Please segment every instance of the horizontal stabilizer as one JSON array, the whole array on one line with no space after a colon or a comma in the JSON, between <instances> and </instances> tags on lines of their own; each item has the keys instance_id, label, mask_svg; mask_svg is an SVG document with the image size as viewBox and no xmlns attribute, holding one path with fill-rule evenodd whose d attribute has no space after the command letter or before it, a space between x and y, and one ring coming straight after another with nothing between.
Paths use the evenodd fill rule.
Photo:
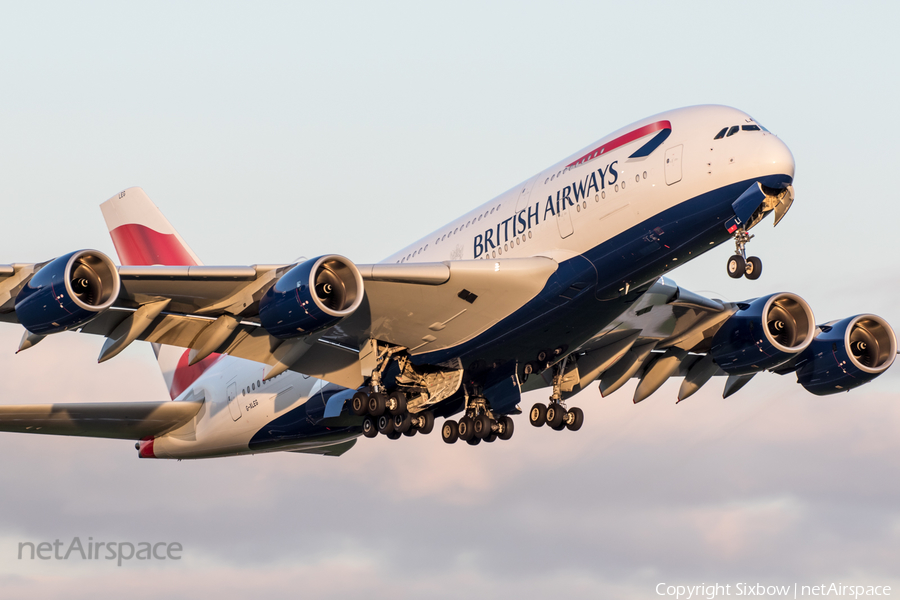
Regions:
<instances>
[{"instance_id":1,"label":"horizontal stabilizer","mask_svg":"<svg viewBox=\"0 0 900 600\"><path fill-rule=\"evenodd\" d=\"M202 402L181 402L163 401L156 402L75 403L61 404L17 405L0 406L0 431L137 440L159 435L185 423L194 417L200 409Z\"/></svg>"}]
</instances>

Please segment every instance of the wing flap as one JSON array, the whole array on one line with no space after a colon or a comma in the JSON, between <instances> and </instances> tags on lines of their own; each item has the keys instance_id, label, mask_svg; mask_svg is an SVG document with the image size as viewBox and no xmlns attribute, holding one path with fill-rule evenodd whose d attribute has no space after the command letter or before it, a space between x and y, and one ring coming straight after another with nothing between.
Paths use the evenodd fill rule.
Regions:
<instances>
[{"instance_id":1,"label":"wing flap","mask_svg":"<svg viewBox=\"0 0 900 600\"><path fill-rule=\"evenodd\" d=\"M160 435L190 421L198 412L204 402L163 402L84 403L23 405L0 406L0 431L59 435L138 440Z\"/></svg>"}]
</instances>

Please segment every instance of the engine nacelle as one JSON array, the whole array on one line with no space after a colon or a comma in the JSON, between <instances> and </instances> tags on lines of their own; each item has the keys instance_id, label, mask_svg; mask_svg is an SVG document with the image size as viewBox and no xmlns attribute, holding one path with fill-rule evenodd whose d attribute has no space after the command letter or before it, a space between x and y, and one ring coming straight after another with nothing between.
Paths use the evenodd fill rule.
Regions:
<instances>
[{"instance_id":1,"label":"engine nacelle","mask_svg":"<svg viewBox=\"0 0 900 600\"><path fill-rule=\"evenodd\" d=\"M31 333L42 335L64 331L84 325L112 305L118 297L120 289L120 279L116 266L111 259L101 252L93 250L81 250L64 255L49 262L39 269L18 294L15 301L15 310L18 321Z\"/></svg>"},{"instance_id":2,"label":"engine nacelle","mask_svg":"<svg viewBox=\"0 0 900 600\"><path fill-rule=\"evenodd\" d=\"M822 327L822 331L813 341L798 362L797 380L808 391L817 395L828 395L856 388L872 380L890 367L897 353L897 341L892 329L884 319L869 313L844 319Z\"/></svg>"},{"instance_id":3,"label":"engine nacelle","mask_svg":"<svg viewBox=\"0 0 900 600\"><path fill-rule=\"evenodd\" d=\"M261 323L271 335L280 338L302 337L334 325L343 318L352 314L361 304L364 293L362 276L352 262L340 255L326 255L297 265L279 278L260 300L259 315Z\"/></svg>"},{"instance_id":4,"label":"engine nacelle","mask_svg":"<svg viewBox=\"0 0 900 600\"><path fill-rule=\"evenodd\" d=\"M791 293L779 293L757 299L747 304L739 304L740 309L722 325L713 338L710 353L717 365L730 375L751 374L781 365L807 349L814 339L816 328L814 317L809 305L800 297Z\"/></svg>"}]
</instances>

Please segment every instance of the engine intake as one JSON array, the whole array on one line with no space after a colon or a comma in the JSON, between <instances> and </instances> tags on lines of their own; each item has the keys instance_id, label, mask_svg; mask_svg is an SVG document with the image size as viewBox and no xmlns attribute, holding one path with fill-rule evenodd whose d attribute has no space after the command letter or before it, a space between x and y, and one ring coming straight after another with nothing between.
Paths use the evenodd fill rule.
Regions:
<instances>
[{"instance_id":1,"label":"engine intake","mask_svg":"<svg viewBox=\"0 0 900 600\"><path fill-rule=\"evenodd\" d=\"M821 327L822 331L797 363L798 367L797 373L798 381L807 390L817 395L828 395L856 388L872 380L889 368L893 362L897 352L897 341L893 330L885 320L875 315L863 314L841 320Z\"/></svg>"},{"instance_id":2,"label":"engine intake","mask_svg":"<svg viewBox=\"0 0 900 600\"><path fill-rule=\"evenodd\" d=\"M15 308L17 319L30 333L42 335L59 332L82 326L110 307L119 298L120 280L116 266L108 256L96 250L81 250L64 255L49 262L38 270L16 297Z\"/></svg>"},{"instance_id":3,"label":"engine intake","mask_svg":"<svg viewBox=\"0 0 900 600\"><path fill-rule=\"evenodd\" d=\"M738 305L740 309L722 325L713 338L710 353L717 364L730 375L740 375L749 374L776 367L790 360L808 348L814 338L816 327L812 310L803 299L793 293L778 293Z\"/></svg>"},{"instance_id":4,"label":"engine intake","mask_svg":"<svg viewBox=\"0 0 900 600\"><path fill-rule=\"evenodd\" d=\"M301 263L294 267L277 280L260 301L259 314L261 323L271 335L280 338L301 337L332 326L343 318L352 314L361 304L364 294L362 277L355 265L347 259L338 255L327 255Z\"/></svg>"}]
</instances>

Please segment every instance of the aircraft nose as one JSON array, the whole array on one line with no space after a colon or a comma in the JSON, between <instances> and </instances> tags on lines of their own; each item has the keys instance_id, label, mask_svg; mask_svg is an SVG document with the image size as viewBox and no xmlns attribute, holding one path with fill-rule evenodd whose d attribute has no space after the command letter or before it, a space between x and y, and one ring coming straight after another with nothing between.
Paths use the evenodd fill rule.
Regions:
<instances>
[{"instance_id":1,"label":"aircraft nose","mask_svg":"<svg viewBox=\"0 0 900 600\"><path fill-rule=\"evenodd\" d=\"M795 164L793 155L787 145L773 134L767 134L767 138L766 146L763 156L764 165L772 175L786 175L791 179L786 183L791 183L794 177L795 171Z\"/></svg>"}]
</instances>

